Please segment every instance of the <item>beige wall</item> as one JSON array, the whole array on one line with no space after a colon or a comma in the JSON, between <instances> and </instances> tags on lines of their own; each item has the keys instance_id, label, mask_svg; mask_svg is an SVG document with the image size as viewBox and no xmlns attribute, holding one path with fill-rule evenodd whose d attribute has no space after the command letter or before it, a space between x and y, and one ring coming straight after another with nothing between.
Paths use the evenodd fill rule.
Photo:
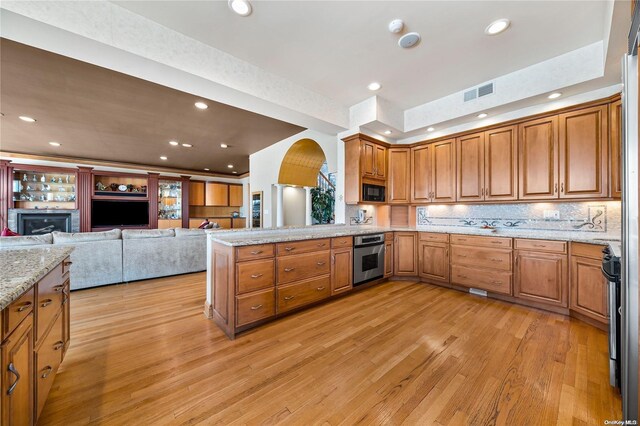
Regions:
<instances>
[{"instance_id":1,"label":"beige wall","mask_svg":"<svg viewBox=\"0 0 640 426\"><path fill-rule=\"evenodd\" d=\"M291 187L286 186L283 190L283 212L284 226L305 226L305 210L306 204L305 202L306 192L303 188Z\"/></svg>"}]
</instances>

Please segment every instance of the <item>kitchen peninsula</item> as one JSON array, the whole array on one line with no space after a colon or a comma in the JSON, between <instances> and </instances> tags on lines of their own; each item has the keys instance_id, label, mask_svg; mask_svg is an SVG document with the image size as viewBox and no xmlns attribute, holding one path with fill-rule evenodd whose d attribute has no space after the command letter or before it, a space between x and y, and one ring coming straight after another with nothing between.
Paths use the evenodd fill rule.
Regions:
<instances>
[{"instance_id":1,"label":"kitchen peninsula","mask_svg":"<svg viewBox=\"0 0 640 426\"><path fill-rule=\"evenodd\" d=\"M232 340L239 333L284 315L353 291L354 261L354 236L384 234L384 272L366 284L371 285L389 279L411 279L573 316L602 329L608 326L607 285L600 271L602 251L607 246L615 253L619 248L618 238L594 232L531 231L507 229L488 230L476 227L408 227L346 226L332 225L269 230L218 232L208 234L207 298L204 311Z\"/></svg>"},{"instance_id":2,"label":"kitchen peninsula","mask_svg":"<svg viewBox=\"0 0 640 426\"><path fill-rule=\"evenodd\" d=\"M68 247L49 247L8 250L3 251L0 257L0 267L3 273L0 283L0 296L2 344L1 358L3 391L1 395L2 413L2 424L35 424L43 408L56 374L69 346L70 338L69 268L71 264L69 257L73 249Z\"/></svg>"}]
</instances>

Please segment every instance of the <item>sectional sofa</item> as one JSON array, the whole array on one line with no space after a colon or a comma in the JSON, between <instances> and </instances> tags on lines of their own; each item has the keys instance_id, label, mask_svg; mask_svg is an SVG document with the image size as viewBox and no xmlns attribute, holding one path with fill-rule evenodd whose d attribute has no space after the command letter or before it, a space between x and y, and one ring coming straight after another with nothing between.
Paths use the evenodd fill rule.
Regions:
<instances>
[{"instance_id":1,"label":"sectional sofa","mask_svg":"<svg viewBox=\"0 0 640 426\"><path fill-rule=\"evenodd\" d=\"M71 257L71 290L173 275L202 271L206 270L206 232L212 232L201 229L190 229L176 228L174 229L140 230L122 230L116 229L102 232L80 233L56 232L35 236L0 237L0 250L40 247L48 245L67 246L75 247Z\"/></svg>"}]
</instances>

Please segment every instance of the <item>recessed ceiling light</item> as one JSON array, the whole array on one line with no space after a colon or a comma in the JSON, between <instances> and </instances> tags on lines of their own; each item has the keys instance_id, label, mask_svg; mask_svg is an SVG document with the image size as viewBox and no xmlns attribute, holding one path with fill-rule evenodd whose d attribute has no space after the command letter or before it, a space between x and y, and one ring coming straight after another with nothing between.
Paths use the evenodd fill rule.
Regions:
<instances>
[{"instance_id":1,"label":"recessed ceiling light","mask_svg":"<svg viewBox=\"0 0 640 426\"><path fill-rule=\"evenodd\" d=\"M219 145L221 146L219 147L224 148L228 148L228 145L223 143Z\"/></svg>"},{"instance_id":2,"label":"recessed ceiling light","mask_svg":"<svg viewBox=\"0 0 640 426\"><path fill-rule=\"evenodd\" d=\"M160 156L160 159L162 160L166 160L169 159L165 156Z\"/></svg>"},{"instance_id":3,"label":"recessed ceiling light","mask_svg":"<svg viewBox=\"0 0 640 426\"><path fill-rule=\"evenodd\" d=\"M181 145L184 147L191 148L193 145L192 144L184 143Z\"/></svg>"},{"instance_id":4,"label":"recessed ceiling light","mask_svg":"<svg viewBox=\"0 0 640 426\"><path fill-rule=\"evenodd\" d=\"M392 131L391 130L388 130L384 131L385 136L386 135L388 135L392 134Z\"/></svg>"},{"instance_id":5,"label":"recessed ceiling light","mask_svg":"<svg viewBox=\"0 0 640 426\"><path fill-rule=\"evenodd\" d=\"M19 119L23 121L31 123L36 122L36 119L32 118L33 117L23 116L19 116Z\"/></svg>"},{"instance_id":6,"label":"recessed ceiling light","mask_svg":"<svg viewBox=\"0 0 640 426\"><path fill-rule=\"evenodd\" d=\"M476 116L479 118L484 118L488 116L488 114L486 113L481 113Z\"/></svg>"},{"instance_id":7,"label":"recessed ceiling light","mask_svg":"<svg viewBox=\"0 0 640 426\"><path fill-rule=\"evenodd\" d=\"M435 128L433 127L428 127L427 130L429 132L431 132L435 130Z\"/></svg>"},{"instance_id":8,"label":"recessed ceiling light","mask_svg":"<svg viewBox=\"0 0 640 426\"><path fill-rule=\"evenodd\" d=\"M179 142L175 141L171 140L173 141L169 141L169 144L173 146L175 146L179 145Z\"/></svg>"},{"instance_id":9,"label":"recessed ceiling light","mask_svg":"<svg viewBox=\"0 0 640 426\"><path fill-rule=\"evenodd\" d=\"M233 174L237 174L239 172L235 171L232 171Z\"/></svg>"},{"instance_id":10,"label":"recessed ceiling light","mask_svg":"<svg viewBox=\"0 0 640 426\"><path fill-rule=\"evenodd\" d=\"M228 3L229 7L237 14L244 17L249 16L252 12L252 6L248 0L229 0Z\"/></svg>"},{"instance_id":11,"label":"recessed ceiling light","mask_svg":"<svg viewBox=\"0 0 640 426\"><path fill-rule=\"evenodd\" d=\"M377 82L372 82L366 87L371 91L376 91L380 89L381 88L381 84Z\"/></svg>"},{"instance_id":12,"label":"recessed ceiling light","mask_svg":"<svg viewBox=\"0 0 640 426\"><path fill-rule=\"evenodd\" d=\"M485 34L490 35L496 35L504 31L509 28L510 24L510 23L509 19L499 19L495 21L494 21L486 27L485 32Z\"/></svg>"},{"instance_id":13,"label":"recessed ceiling light","mask_svg":"<svg viewBox=\"0 0 640 426\"><path fill-rule=\"evenodd\" d=\"M56 147L58 147L62 145L58 142L50 141L52 142L49 142L50 145Z\"/></svg>"},{"instance_id":14,"label":"recessed ceiling light","mask_svg":"<svg viewBox=\"0 0 640 426\"><path fill-rule=\"evenodd\" d=\"M209 168L205 168L202 170L206 171L210 171L210 169Z\"/></svg>"},{"instance_id":15,"label":"recessed ceiling light","mask_svg":"<svg viewBox=\"0 0 640 426\"><path fill-rule=\"evenodd\" d=\"M558 98L563 94L559 92L553 92L555 93L551 93L548 97L548 99L554 99Z\"/></svg>"},{"instance_id":16,"label":"recessed ceiling light","mask_svg":"<svg viewBox=\"0 0 640 426\"><path fill-rule=\"evenodd\" d=\"M232 164L228 164L227 166L228 168L232 168L235 166Z\"/></svg>"},{"instance_id":17,"label":"recessed ceiling light","mask_svg":"<svg viewBox=\"0 0 640 426\"><path fill-rule=\"evenodd\" d=\"M204 110L208 108L208 105L206 103L202 102L197 102L194 104L196 108L203 110Z\"/></svg>"}]
</instances>

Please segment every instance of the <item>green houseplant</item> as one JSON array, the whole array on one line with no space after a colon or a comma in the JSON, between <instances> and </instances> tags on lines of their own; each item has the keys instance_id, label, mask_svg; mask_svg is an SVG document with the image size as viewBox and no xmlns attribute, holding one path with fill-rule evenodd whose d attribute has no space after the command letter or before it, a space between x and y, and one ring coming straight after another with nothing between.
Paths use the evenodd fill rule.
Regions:
<instances>
[{"instance_id":1,"label":"green houseplant","mask_svg":"<svg viewBox=\"0 0 640 426\"><path fill-rule=\"evenodd\" d=\"M323 224L332 223L333 219L335 202L334 191L332 188L326 189L316 187L311 189L312 205L312 217L314 221L319 224Z\"/></svg>"}]
</instances>

